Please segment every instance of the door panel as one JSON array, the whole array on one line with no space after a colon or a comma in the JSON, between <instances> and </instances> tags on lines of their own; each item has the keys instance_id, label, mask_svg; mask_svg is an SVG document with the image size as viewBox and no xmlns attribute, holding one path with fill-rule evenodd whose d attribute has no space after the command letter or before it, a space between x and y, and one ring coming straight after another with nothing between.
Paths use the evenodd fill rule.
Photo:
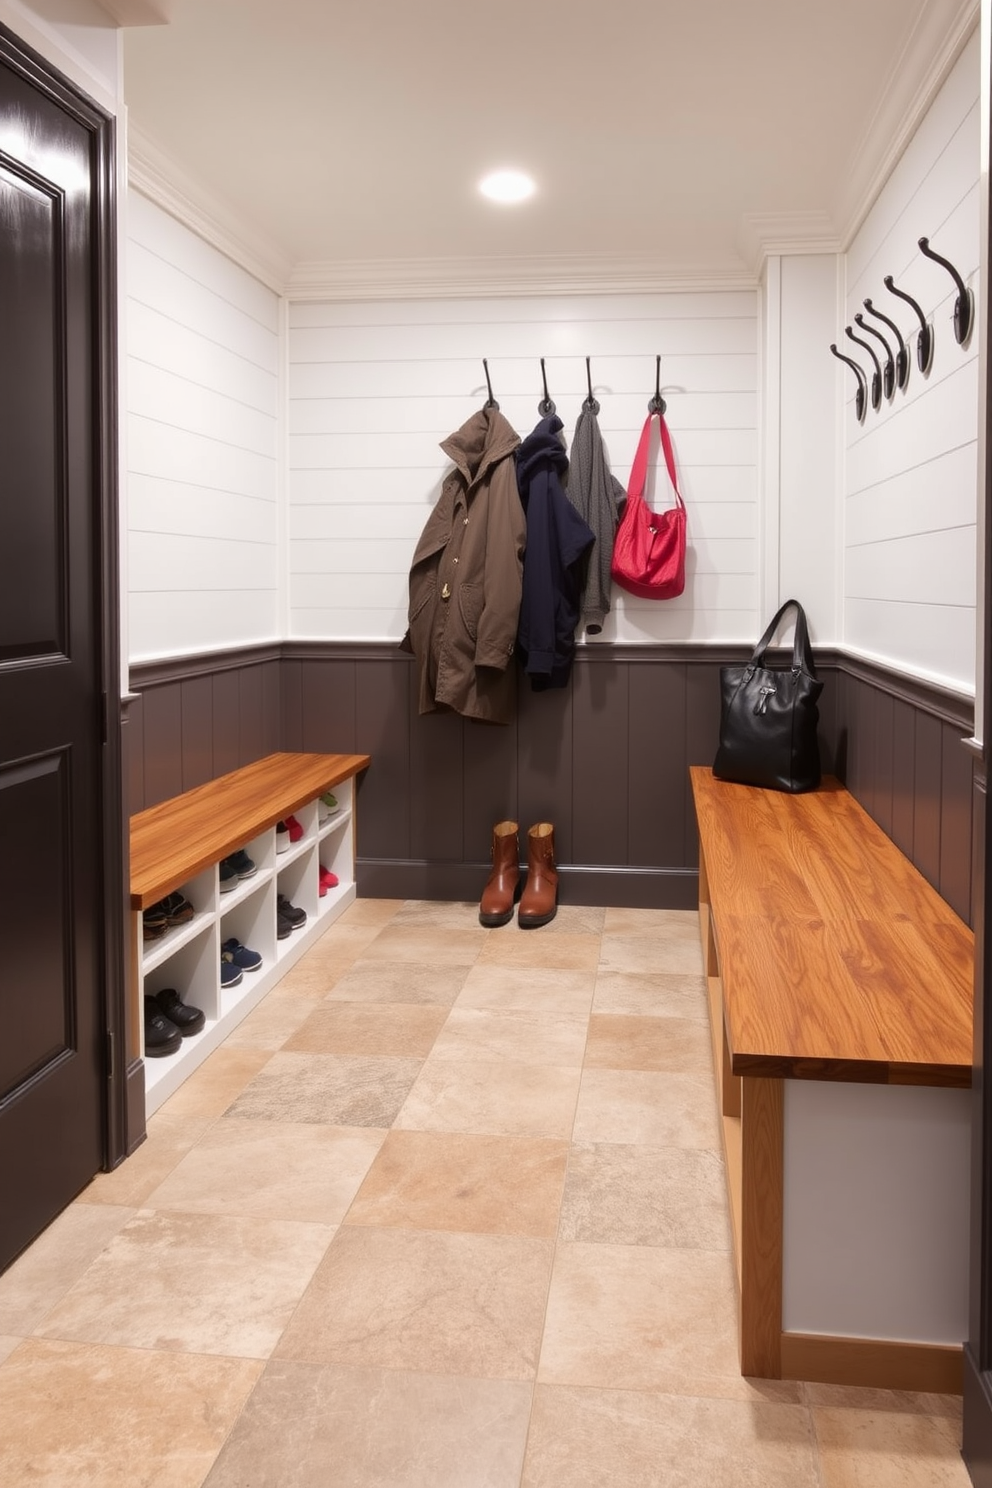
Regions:
<instances>
[{"instance_id":1,"label":"door panel","mask_svg":"<svg viewBox=\"0 0 992 1488\"><path fill-rule=\"evenodd\" d=\"M101 267L102 115L34 73L0 32L0 537L0 1031L0 1267L6 1265L103 1165L108 1097L104 805L107 776L102 698L104 669L104 558L102 516L106 409L101 398Z\"/></svg>"}]
</instances>

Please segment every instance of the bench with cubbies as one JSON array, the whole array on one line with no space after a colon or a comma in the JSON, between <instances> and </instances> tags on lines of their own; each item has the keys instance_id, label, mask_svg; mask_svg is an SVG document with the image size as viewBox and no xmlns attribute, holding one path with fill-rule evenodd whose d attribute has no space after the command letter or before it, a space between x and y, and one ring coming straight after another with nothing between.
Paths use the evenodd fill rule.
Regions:
<instances>
[{"instance_id":1,"label":"bench with cubbies","mask_svg":"<svg viewBox=\"0 0 992 1488\"><path fill-rule=\"evenodd\" d=\"M206 1021L202 1032L184 1039L179 1052L145 1061L146 1115L155 1111L266 994L354 899L355 777L370 764L367 755L276 753L134 815L130 825L130 901L133 914L135 977L138 1002L134 1029L143 1029L143 997L173 987L187 1004L204 1010ZM194 918L147 943L143 938L143 911L177 891L194 906ZM221 947L232 937L261 954L262 964L231 988L220 987ZM256 866L255 874L222 891L218 865L242 847ZM277 937L277 901L282 895L307 914L306 923L283 940ZM276 823L294 815L303 830L298 840L278 852ZM330 870L339 882L320 896L320 869ZM333 791L338 809L324 817L319 799Z\"/></svg>"}]
</instances>

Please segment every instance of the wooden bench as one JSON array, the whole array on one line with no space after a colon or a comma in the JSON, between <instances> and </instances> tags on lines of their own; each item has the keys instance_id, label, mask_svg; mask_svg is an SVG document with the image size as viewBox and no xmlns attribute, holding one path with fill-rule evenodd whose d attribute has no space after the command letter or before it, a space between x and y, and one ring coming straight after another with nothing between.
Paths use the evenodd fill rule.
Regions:
<instances>
[{"instance_id":1,"label":"wooden bench","mask_svg":"<svg viewBox=\"0 0 992 1488\"><path fill-rule=\"evenodd\" d=\"M130 823L130 901L133 914L133 958L137 1005L133 1025L140 1040L143 1023L143 995L174 985L182 997L206 1013L206 1026L174 1055L146 1060L146 1113L154 1111L250 1011L355 897L354 866L355 819L354 778L371 763L366 754L275 753L136 814ZM143 943L142 911L180 890L197 911L192 921L169 931L162 939ZM231 935L261 953L264 963L235 989L221 989L219 978L221 942ZM219 862L244 846L258 871L230 892L220 892ZM282 892L308 914L305 928L282 941L277 936L277 897ZM298 817L303 835L287 851L277 853L275 824L290 815ZM340 809L323 819L318 798L330 791L336 794ZM333 871L339 884L320 895L320 867Z\"/></svg>"},{"instance_id":2,"label":"wooden bench","mask_svg":"<svg viewBox=\"0 0 992 1488\"><path fill-rule=\"evenodd\" d=\"M691 768L700 843L699 903L739 1289L741 1366L744 1375L939 1391L960 1391L966 1331L974 940L971 932L840 784L828 778L817 792L795 796L717 781L709 768Z\"/></svg>"}]
</instances>

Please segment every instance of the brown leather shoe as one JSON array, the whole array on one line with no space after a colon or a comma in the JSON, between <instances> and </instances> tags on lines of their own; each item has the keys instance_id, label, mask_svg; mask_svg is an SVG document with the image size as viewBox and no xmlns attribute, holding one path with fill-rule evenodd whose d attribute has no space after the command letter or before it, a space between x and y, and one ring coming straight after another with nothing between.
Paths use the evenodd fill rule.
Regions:
<instances>
[{"instance_id":1,"label":"brown leather shoe","mask_svg":"<svg viewBox=\"0 0 992 1488\"><path fill-rule=\"evenodd\" d=\"M519 861L518 824L514 821L501 821L494 826L493 833L492 855L493 867L480 899L479 920L483 926L494 927L506 924L512 917L521 879Z\"/></svg>"},{"instance_id":2,"label":"brown leather shoe","mask_svg":"<svg viewBox=\"0 0 992 1488\"><path fill-rule=\"evenodd\" d=\"M558 876L554 856L554 829L551 823L543 822L532 826L528 833L528 862L527 879L519 904L518 923L521 928L536 928L549 922L556 916L557 906Z\"/></svg>"}]
</instances>

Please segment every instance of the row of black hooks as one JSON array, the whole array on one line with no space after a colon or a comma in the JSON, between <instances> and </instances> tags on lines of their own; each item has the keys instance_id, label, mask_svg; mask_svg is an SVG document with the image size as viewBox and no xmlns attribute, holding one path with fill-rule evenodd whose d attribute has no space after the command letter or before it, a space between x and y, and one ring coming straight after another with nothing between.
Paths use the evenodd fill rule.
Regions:
<instances>
[{"instance_id":1,"label":"row of black hooks","mask_svg":"<svg viewBox=\"0 0 992 1488\"><path fill-rule=\"evenodd\" d=\"M537 408L542 417L556 413L556 406L549 394L545 362L545 358L541 357L540 364L544 395ZM649 412L663 414L667 411L667 405L661 394L660 383L661 358L659 354L656 358L656 381L655 392L648 404ZM593 394L590 363L592 359L588 355L585 359L586 367L588 395L582 404L583 410L598 414L601 406ZM483 360L488 396L484 408L498 410L499 404L494 397L487 359Z\"/></svg>"},{"instance_id":2,"label":"row of black hooks","mask_svg":"<svg viewBox=\"0 0 992 1488\"><path fill-rule=\"evenodd\" d=\"M871 298L865 298L863 304L866 311L889 328L895 340L895 351L885 336L859 312L853 318L856 325L880 343L884 351L884 362L873 345L855 334L850 324L845 327L845 335L867 352L874 368L870 380L860 364L839 351L835 342L829 347L833 355L851 367L857 378L855 409L859 422L864 420L869 396L872 410L878 410L884 397L891 400L896 390L905 391L910 376L910 353L903 334L893 320L875 307ZM955 266L931 248L928 237L918 239L919 250L926 256L944 267L953 278L957 291L953 318L955 337L959 345L965 344L970 336L974 320L974 299ZM886 275L882 281L889 292L909 304L917 315L920 325L916 344L917 364L921 374L928 377L933 361L935 332L917 301L895 285L892 275Z\"/></svg>"}]
</instances>

